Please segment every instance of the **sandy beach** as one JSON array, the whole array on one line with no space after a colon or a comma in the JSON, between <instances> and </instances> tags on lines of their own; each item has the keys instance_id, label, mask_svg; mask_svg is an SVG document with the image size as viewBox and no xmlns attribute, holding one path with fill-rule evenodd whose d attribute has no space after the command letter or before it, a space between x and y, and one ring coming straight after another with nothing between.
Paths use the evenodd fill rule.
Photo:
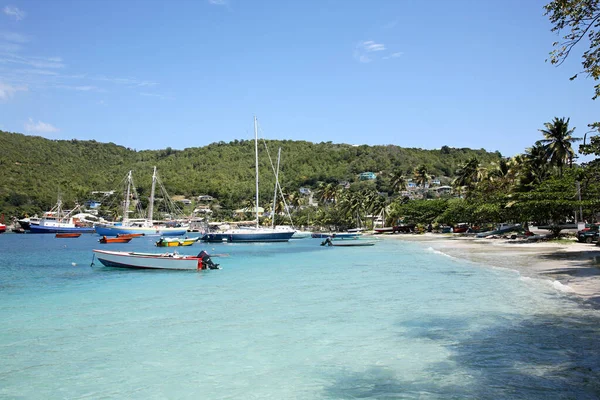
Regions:
<instances>
[{"instance_id":1,"label":"sandy beach","mask_svg":"<svg viewBox=\"0 0 600 400\"><path fill-rule=\"evenodd\" d=\"M600 308L600 247L571 241L527 242L516 240L492 239L480 239L472 237L457 236L450 234L439 234L428 233L419 235L403 234L389 235L385 238L419 242L426 246L450 256L497 267L509 268L518 271L522 276L534 278L549 279L557 289L579 297L596 308Z\"/></svg>"}]
</instances>

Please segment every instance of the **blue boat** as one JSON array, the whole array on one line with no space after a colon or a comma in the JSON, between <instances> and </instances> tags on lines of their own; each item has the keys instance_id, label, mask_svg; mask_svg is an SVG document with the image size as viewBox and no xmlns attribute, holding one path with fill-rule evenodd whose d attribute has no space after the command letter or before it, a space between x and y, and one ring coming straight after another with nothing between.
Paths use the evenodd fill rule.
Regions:
<instances>
[{"instance_id":1,"label":"blue boat","mask_svg":"<svg viewBox=\"0 0 600 400\"><path fill-rule=\"evenodd\" d=\"M63 211L61 198L59 198L55 207L48 212L45 212L43 218L40 219L39 224L30 224L30 233L94 233L96 228L87 226L78 226L79 221L72 216L73 211L80 209L77 204L74 209L68 212Z\"/></svg>"},{"instance_id":2,"label":"blue boat","mask_svg":"<svg viewBox=\"0 0 600 400\"><path fill-rule=\"evenodd\" d=\"M280 231L264 228L259 228L257 229L234 229L223 232L204 234L201 238L202 241L207 242L228 242L233 243L246 242L244 243L253 242L288 242L295 232L293 231Z\"/></svg>"}]
</instances>

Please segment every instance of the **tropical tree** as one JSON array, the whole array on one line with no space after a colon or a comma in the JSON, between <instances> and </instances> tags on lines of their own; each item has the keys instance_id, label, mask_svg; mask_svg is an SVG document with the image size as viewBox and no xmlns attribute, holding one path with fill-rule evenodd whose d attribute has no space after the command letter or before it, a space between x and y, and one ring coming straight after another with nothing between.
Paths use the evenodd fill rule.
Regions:
<instances>
[{"instance_id":1,"label":"tropical tree","mask_svg":"<svg viewBox=\"0 0 600 400\"><path fill-rule=\"evenodd\" d=\"M481 177L481 172L479 160L475 157L473 157L460 166L456 172L456 177L452 183L452 186L456 188L466 188L467 195L475 188L476 184L480 181Z\"/></svg>"},{"instance_id":2,"label":"tropical tree","mask_svg":"<svg viewBox=\"0 0 600 400\"><path fill-rule=\"evenodd\" d=\"M426 185L430 182L431 178L427 165L422 164L414 169L413 174L413 178L417 186L421 187L421 189L423 194L423 198L425 198L426 191L425 190Z\"/></svg>"},{"instance_id":3,"label":"tropical tree","mask_svg":"<svg viewBox=\"0 0 600 400\"><path fill-rule=\"evenodd\" d=\"M545 129L540 129L540 132L544 135L544 139L537 142L543 145L546 151L546 157L552 165L558 166L559 174L561 177L563 173L563 166L567 164L572 165L572 161L575 154L571 144L582 139L572 137L575 128L569 129L569 119L555 117L552 122L544 123Z\"/></svg>"},{"instance_id":4,"label":"tropical tree","mask_svg":"<svg viewBox=\"0 0 600 400\"><path fill-rule=\"evenodd\" d=\"M395 192L399 193L406 190L407 189L408 181L402 170L398 169L391 174L391 186L394 191Z\"/></svg>"}]
</instances>

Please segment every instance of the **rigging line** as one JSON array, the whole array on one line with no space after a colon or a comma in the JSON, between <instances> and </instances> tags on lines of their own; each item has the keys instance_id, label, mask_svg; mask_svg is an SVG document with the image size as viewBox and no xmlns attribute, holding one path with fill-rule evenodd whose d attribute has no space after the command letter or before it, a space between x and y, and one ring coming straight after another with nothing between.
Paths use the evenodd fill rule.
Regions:
<instances>
[{"instance_id":1,"label":"rigging line","mask_svg":"<svg viewBox=\"0 0 600 400\"><path fill-rule=\"evenodd\" d=\"M290 220L291 225L293 229L295 229L293 221L290 214L289 207L286 201L280 184L278 178L276 180L276 189L279 188L279 192L283 202L287 215ZM268 147L264 138L262 138L262 139L270 161L273 173L277 176L276 174L274 165L269 151ZM273 209L273 213L274 215L274 211Z\"/></svg>"}]
</instances>

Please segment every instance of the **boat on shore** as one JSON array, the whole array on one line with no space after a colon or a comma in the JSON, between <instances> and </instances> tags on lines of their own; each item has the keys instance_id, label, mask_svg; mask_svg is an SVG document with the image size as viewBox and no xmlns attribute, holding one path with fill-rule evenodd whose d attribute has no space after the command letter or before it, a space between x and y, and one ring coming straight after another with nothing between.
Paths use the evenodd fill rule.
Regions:
<instances>
[{"instance_id":1,"label":"boat on shore","mask_svg":"<svg viewBox=\"0 0 600 400\"><path fill-rule=\"evenodd\" d=\"M120 268L149 269L188 270L219 269L219 264L215 264L210 258L207 252L203 250L197 256L189 255L181 255L176 252L159 254L153 253L124 252L118 251L93 250L95 256L104 266Z\"/></svg>"},{"instance_id":2,"label":"boat on shore","mask_svg":"<svg viewBox=\"0 0 600 400\"><path fill-rule=\"evenodd\" d=\"M57 238L77 238L81 236L81 233L56 233L55 236Z\"/></svg>"},{"instance_id":3,"label":"boat on shore","mask_svg":"<svg viewBox=\"0 0 600 400\"><path fill-rule=\"evenodd\" d=\"M100 243L106 244L109 243L127 243L129 242L134 238L130 237L108 237L104 236L97 241Z\"/></svg>"},{"instance_id":4,"label":"boat on shore","mask_svg":"<svg viewBox=\"0 0 600 400\"><path fill-rule=\"evenodd\" d=\"M255 150L255 173L256 177L255 182L256 187L255 192L256 227L252 228L248 228L230 229L223 232L212 232L204 234L200 239L204 242L283 242L287 242L294 235L294 231L285 231L261 227L259 223L259 214L258 210L259 196L258 139L257 119L254 116Z\"/></svg>"},{"instance_id":5,"label":"boat on shore","mask_svg":"<svg viewBox=\"0 0 600 400\"><path fill-rule=\"evenodd\" d=\"M134 193L136 198L138 197L133 182L132 171L129 172L126 178L126 187L124 195L123 212L123 221L119 224L96 224L96 233L102 236L117 236L120 234L139 234L159 236L181 236L187 233L187 226L182 226L178 224L166 225L168 224L156 224L153 219L153 215L156 185L159 184L164 199L168 200L169 204L172 204L164 188L159 180L155 166L154 169L147 218L129 219L131 198Z\"/></svg>"},{"instance_id":6,"label":"boat on shore","mask_svg":"<svg viewBox=\"0 0 600 400\"><path fill-rule=\"evenodd\" d=\"M91 233L95 232L95 228L92 226L87 226L72 215L76 210L79 210L79 205L76 205L72 210L65 212L62 208L62 201L59 197L56 205L49 211L44 213L38 224L30 224L30 233Z\"/></svg>"}]
</instances>

